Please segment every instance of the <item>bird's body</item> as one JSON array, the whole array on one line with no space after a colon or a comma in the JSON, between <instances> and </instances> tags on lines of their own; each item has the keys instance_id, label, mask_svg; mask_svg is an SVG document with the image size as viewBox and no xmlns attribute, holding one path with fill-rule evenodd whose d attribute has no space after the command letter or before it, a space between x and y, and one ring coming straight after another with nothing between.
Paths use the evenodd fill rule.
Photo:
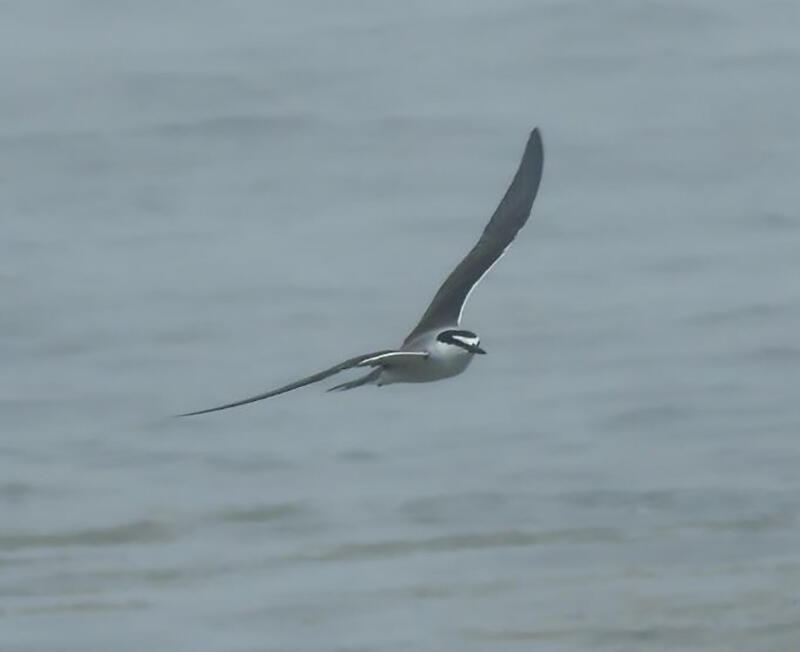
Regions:
<instances>
[{"instance_id":1,"label":"bird's body","mask_svg":"<svg viewBox=\"0 0 800 652\"><path fill-rule=\"evenodd\" d=\"M473 289L500 258L530 215L541 177L543 162L543 151L538 129L534 129L529 138L520 165L506 193L476 244L445 280L420 320L400 347L357 356L325 370L271 391L231 403L182 415L188 416L221 410L269 398L324 379L347 369L366 367L373 369L363 377L335 386L331 390L347 390L367 384L386 385L397 383L418 383L439 380L460 374L467 368L475 355L485 353L476 334L460 327L463 309Z\"/></svg>"},{"instance_id":2,"label":"bird's body","mask_svg":"<svg viewBox=\"0 0 800 652\"><path fill-rule=\"evenodd\" d=\"M459 346L436 340L437 332L422 334L408 345L409 350L427 352L428 356L424 358L413 359L409 364L401 365L389 365L381 368L380 373L375 380L375 384L381 386L399 382L414 383L434 381L457 375L466 370L476 352L467 350Z\"/></svg>"}]
</instances>

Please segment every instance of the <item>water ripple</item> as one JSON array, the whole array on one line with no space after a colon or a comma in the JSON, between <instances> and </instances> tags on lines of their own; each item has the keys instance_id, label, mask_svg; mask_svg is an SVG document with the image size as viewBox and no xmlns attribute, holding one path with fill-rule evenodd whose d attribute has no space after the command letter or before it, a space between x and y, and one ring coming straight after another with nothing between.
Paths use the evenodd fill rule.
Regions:
<instances>
[{"instance_id":1,"label":"water ripple","mask_svg":"<svg viewBox=\"0 0 800 652\"><path fill-rule=\"evenodd\" d=\"M177 537L174 529L163 523L151 520L142 520L103 528L92 528L61 532L24 532L0 534L0 550L9 551L32 548L51 548L81 546L105 546L160 543L171 541Z\"/></svg>"},{"instance_id":2,"label":"water ripple","mask_svg":"<svg viewBox=\"0 0 800 652\"><path fill-rule=\"evenodd\" d=\"M422 552L442 552L466 550L478 550L491 548L522 547L557 544L618 543L625 539L617 529L596 527L598 528L578 528L533 532L513 530L484 533L465 534L436 537L425 539L399 539L366 543L351 543L340 545L317 554L299 555L292 558L302 561L334 561L385 558L410 555Z\"/></svg>"}]
</instances>

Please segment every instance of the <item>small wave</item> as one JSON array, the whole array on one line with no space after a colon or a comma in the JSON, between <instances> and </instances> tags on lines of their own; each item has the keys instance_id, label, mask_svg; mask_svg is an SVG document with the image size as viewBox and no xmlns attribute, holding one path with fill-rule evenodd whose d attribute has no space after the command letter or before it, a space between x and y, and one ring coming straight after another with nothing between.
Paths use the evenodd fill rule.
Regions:
<instances>
[{"instance_id":1,"label":"small wave","mask_svg":"<svg viewBox=\"0 0 800 652\"><path fill-rule=\"evenodd\" d=\"M655 426L678 423L692 415L692 406L673 403L665 403L663 404L649 405L622 410L603 420L605 426L611 429Z\"/></svg>"},{"instance_id":2,"label":"small wave","mask_svg":"<svg viewBox=\"0 0 800 652\"><path fill-rule=\"evenodd\" d=\"M32 548L70 547L77 546L102 546L125 545L134 543L143 544L169 541L174 539L174 532L165 524L149 520L145 520L104 528L92 528L73 531L46 533L0 533L0 550L9 551Z\"/></svg>"},{"instance_id":3,"label":"small wave","mask_svg":"<svg viewBox=\"0 0 800 652\"><path fill-rule=\"evenodd\" d=\"M568 544L579 544L605 542L618 542L623 540L622 534L614 528L580 528L530 532L516 530L482 533L452 535L425 539L403 540L392 540L364 543L352 543L344 544L316 554L300 555L292 558L303 561L338 561L395 557L428 552L445 552L513 547L524 547L559 543Z\"/></svg>"},{"instance_id":4,"label":"small wave","mask_svg":"<svg viewBox=\"0 0 800 652\"><path fill-rule=\"evenodd\" d=\"M593 646L624 645L643 643L651 641L664 641L689 643L705 633L702 627L696 626L660 626L625 629L615 629L603 627L581 627L558 629L493 631L489 630L467 630L462 633L468 639L483 641L509 642L573 640L584 642Z\"/></svg>"},{"instance_id":5,"label":"small wave","mask_svg":"<svg viewBox=\"0 0 800 652\"><path fill-rule=\"evenodd\" d=\"M713 531L750 532L762 532L774 529L780 529L795 526L795 517L791 514L783 512L779 513L771 513L748 516L738 518L695 520L678 525L680 529L700 529Z\"/></svg>"},{"instance_id":6,"label":"small wave","mask_svg":"<svg viewBox=\"0 0 800 652\"><path fill-rule=\"evenodd\" d=\"M110 602L94 600L87 600L64 602L26 607L19 610L17 613L24 614L39 614L52 613L75 612L83 613L88 612L120 611L144 609L150 606L150 602L139 599L132 599L119 602Z\"/></svg>"},{"instance_id":7,"label":"small wave","mask_svg":"<svg viewBox=\"0 0 800 652\"><path fill-rule=\"evenodd\" d=\"M306 509L303 504L291 503L284 503L260 505L243 508L227 508L216 512L214 516L216 520L228 523L260 523L293 518L298 517L306 513Z\"/></svg>"},{"instance_id":8,"label":"small wave","mask_svg":"<svg viewBox=\"0 0 800 652\"><path fill-rule=\"evenodd\" d=\"M786 304L781 305L772 303L754 302L749 304L726 309L703 312L692 318L692 322L702 325L711 325L716 326L723 323L732 323L744 325L757 325L773 319L790 318L794 310L793 306Z\"/></svg>"}]
</instances>

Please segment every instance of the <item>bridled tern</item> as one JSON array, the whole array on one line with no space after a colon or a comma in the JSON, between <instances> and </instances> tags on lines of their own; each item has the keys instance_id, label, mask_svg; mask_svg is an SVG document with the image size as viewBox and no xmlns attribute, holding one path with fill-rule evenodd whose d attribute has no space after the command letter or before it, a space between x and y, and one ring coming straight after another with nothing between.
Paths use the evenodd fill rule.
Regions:
<instances>
[{"instance_id":1,"label":"bridled tern","mask_svg":"<svg viewBox=\"0 0 800 652\"><path fill-rule=\"evenodd\" d=\"M325 370L265 393L219 406L179 415L192 416L226 409L266 399L322 380L347 369L370 367L371 371L358 379L337 385L329 390L347 390L370 383L380 386L400 382L427 382L454 376L463 372L476 354L485 354L477 334L460 326L463 309L473 289L501 257L529 217L542 175L543 151L539 130L535 128L530 135L519 167L509 187L478 241L442 284L421 319L398 349L388 349L356 356Z\"/></svg>"}]
</instances>

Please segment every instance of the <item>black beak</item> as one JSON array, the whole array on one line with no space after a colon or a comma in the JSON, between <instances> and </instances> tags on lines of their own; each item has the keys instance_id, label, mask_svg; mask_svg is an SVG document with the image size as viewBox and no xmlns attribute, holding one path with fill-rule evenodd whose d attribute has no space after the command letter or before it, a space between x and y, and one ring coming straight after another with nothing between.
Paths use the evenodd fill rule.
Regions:
<instances>
[{"instance_id":1,"label":"black beak","mask_svg":"<svg viewBox=\"0 0 800 652\"><path fill-rule=\"evenodd\" d=\"M473 353L476 354L486 354L486 351L482 348L476 345L472 345L469 350Z\"/></svg>"}]
</instances>

